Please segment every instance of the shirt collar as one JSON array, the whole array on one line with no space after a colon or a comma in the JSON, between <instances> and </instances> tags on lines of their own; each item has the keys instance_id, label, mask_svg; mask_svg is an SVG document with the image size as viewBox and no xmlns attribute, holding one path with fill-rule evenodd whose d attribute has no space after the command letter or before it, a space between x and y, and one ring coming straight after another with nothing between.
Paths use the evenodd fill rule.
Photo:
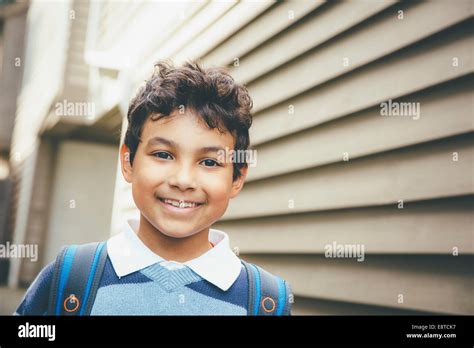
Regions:
<instances>
[{"instance_id":1,"label":"shirt collar","mask_svg":"<svg viewBox=\"0 0 474 348\"><path fill-rule=\"evenodd\" d=\"M187 266L204 279L225 291L229 289L240 274L242 266L240 260L230 248L228 235L221 231L213 229L209 229L209 241L213 243L214 247L195 259L190 260L184 263L180 263L175 261L168 261L156 254L147 247L136 234L140 222L134 218L125 223L120 233L110 238L107 242L107 250L114 269L117 275L121 277L145 268L155 263L159 263L170 269Z\"/></svg>"}]
</instances>

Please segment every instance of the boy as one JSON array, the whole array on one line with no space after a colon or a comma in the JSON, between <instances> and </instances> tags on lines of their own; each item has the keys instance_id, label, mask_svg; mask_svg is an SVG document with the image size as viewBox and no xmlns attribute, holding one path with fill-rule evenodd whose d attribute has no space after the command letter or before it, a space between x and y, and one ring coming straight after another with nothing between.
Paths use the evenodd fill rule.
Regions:
<instances>
[{"instance_id":1,"label":"boy","mask_svg":"<svg viewBox=\"0 0 474 348\"><path fill-rule=\"evenodd\" d=\"M58 258L43 269L28 290L15 314L24 315L62 314L125 315L291 315L291 289L285 281L239 259L230 248L227 233L210 228L225 212L229 201L241 191L248 169L248 162L231 160L228 150L248 150L252 101L245 87L236 83L230 75L220 69L204 69L191 61L178 68L161 60L156 65L156 72L130 103L128 114L128 128L120 153L122 173L126 181L132 185L133 199L140 212L140 220L129 220L122 232L106 241L106 246L93 244L94 255L86 257L85 246L63 249Z\"/></svg>"}]
</instances>

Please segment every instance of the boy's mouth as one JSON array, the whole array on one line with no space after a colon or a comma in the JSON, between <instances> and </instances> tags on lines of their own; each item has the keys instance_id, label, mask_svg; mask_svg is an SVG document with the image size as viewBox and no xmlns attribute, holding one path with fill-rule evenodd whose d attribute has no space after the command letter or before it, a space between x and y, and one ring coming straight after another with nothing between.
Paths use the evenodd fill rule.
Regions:
<instances>
[{"instance_id":1,"label":"boy's mouth","mask_svg":"<svg viewBox=\"0 0 474 348\"><path fill-rule=\"evenodd\" d=\"M158 197L159 200L164 203L172 206L177 208L184 209L194 208L204 204L205 203L198 202L179 200L171 199Z\"/></svg>"}]
</instances>

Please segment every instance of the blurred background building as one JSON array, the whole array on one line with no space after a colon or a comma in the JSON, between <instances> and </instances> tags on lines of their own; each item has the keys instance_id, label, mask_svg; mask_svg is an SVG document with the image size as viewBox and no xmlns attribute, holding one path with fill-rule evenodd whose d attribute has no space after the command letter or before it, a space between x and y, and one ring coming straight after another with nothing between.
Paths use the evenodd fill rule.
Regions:
<instances>
[{"instance_id":1,"label":"blurred background building","mask_svg":"<svg viewBox=\"0 0 474 348\"><path fill-rule=\"evenodd\" d=\"M0 243L35 244L39 246L39 262L18 258L0 259L0 312L7 315L14 310L25 290L43 266L53 260L62 245L107 239L119 230L126 218L138 216L131 197L131 187L122 179L118 164L118 149L130 97L150 74L156 59L169 58L178 63L186 59L200 59L205 66L227 66L234 77L248 87L254 99L254 121L251 131L252 145L258 154L258 163L250 172L245 187L216 227L227 232L239 255L290 281L295 295L294 314L473 314L473 192L474 127L473 108L473 0L411 2L375 1L185 2L71 0L67 1L2 1L0 7ZM334 243L365 246L365 260L325 257L325 247ZM395 103L420 103L418 117L386 117L381 114L381 104L390 100Z\"/></svg>"}]
</instances>

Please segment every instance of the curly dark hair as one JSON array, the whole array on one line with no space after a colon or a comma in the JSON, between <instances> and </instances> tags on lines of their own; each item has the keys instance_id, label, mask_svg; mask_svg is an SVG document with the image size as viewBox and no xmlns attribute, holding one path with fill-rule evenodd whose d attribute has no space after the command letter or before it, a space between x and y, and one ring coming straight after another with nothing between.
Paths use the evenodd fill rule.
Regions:
<instances>
[{"instance_id":1,"label":"curly dark hair","mask_svg":"<svg viewBox=\"0 0 474 348\"><path fill-rule=\"evenodd\" d=\"M253 106L253 102L245 86L235 82L231 75L221 68L212 68L204 69L196 61L187 61L180 67L175 67L171 61L162 60L155 63L155 70L152 76L131 101L127 114L128 124L124 142L130 151L129 159L132 165L140 140L143 125L149 116L154 121L168 116L180 107L190 108L207 124L210 129L217 129L223 133L227 131L231 133L235 142L234 151L247 150L250 144L249 135L249 129L252 123L252 117L250 111ZM249 165L244 161L240 163L234 163L233 179L234 181L241 176L241 168Z\"/></svg>"}]
</instances>

